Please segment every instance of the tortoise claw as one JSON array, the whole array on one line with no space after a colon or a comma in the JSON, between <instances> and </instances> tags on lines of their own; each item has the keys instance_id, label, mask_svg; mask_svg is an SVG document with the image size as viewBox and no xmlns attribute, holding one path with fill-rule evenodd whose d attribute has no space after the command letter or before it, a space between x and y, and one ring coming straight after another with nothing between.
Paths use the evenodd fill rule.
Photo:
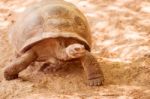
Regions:
<instances>
[{"instance_id":1,"label":"tortoise claw","mask_svg":"<svg viewBox=\"0 0 150 99\"><path fill-rule=\"evenodd\" d=\"M96 78L88 80L87 85L92 86L98 86L103 85L104 80L102 79L104 78L99 78L101 77L97 78Z\"/></svg>"}]
</instances>

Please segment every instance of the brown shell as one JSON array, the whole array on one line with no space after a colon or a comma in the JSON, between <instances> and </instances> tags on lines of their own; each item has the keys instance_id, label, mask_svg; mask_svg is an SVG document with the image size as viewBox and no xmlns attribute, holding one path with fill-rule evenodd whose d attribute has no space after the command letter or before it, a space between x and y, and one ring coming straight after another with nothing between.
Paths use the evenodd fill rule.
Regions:
<instances>
[{"instance_id":1,"label":"brown shell","mask_svg":"<svg viewBox=\"0 0 150 99\"><path fill-rule=\"evenodd\" d=\"M42 40L49 38L65 37L66 38L70 37L75 38L79 40L84 43L86 48L89 50L90 50L91 42L91 35L87 21L83 14L73 5L70 3L63 1L58 0L54 1L50 1L52 0L49 1L40 3L33 5L35 6L30 7L24 12L23 12L22 16L20 16L12 28L10 32L10 36L12 44L13 44L16 49L17 52L24 52L36 43Z\"/></svg>"}]
</instances>

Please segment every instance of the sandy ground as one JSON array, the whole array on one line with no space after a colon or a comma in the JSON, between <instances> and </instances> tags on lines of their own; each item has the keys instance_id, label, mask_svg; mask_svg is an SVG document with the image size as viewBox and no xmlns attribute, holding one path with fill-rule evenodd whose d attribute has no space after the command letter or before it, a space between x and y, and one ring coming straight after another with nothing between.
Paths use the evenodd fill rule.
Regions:
<instances>
[{"instance_id":1,"label":"sandy ground","mask_svg":"<svg viewBox=\"0 0 150 99\"><path fill-rule=\"evenodd\" d=\"M70 64L69 67L63 69L55 73L44 74L44 73L38 71L40 66L37 62L34 66L31 66L24 71L19 74L20 78L16 80L10 81L4 80L3 75L3 70L13 56L13 47L9 43L8 38L8 34L9 26L11 26L17 15L36 1L37 2L41 0L0 0L0 99L150 99L150 36L150 0L65 0L75 4L87 17L91 27L93 38L93 45L92 52L97 58L101 65L105 78L104 86L96 87L92 87L86 86L85 82L86 82L83 70L81 66L78 63Z\"/></svg>"}]
</instances>

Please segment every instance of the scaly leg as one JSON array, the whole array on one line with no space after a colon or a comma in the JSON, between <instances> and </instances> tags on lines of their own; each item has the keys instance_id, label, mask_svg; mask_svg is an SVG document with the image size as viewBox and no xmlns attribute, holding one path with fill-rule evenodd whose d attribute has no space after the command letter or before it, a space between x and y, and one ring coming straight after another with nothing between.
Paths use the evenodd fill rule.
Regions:
<instances>
[{"instance_id":1,"label":"scaly leg","mask_svg":"<svg viewBox=\"0 0 150 99\"><path fill-rule=\"evenodd\" d=\"M81 62L87 77L88 81L88 85L93 86L97 86L102 85L104 80L103 73L100 68L100 66L96 59L95 58L90 52L86 51L85 55L82 57L81 58Z\"/></svg>"},{"instance_id":2,"label":"scaly leg","mask_svg":"<svg viewBox=\"0 0 150 99\"><path fill-rule=\"evenodd\" d=\"M27 66L29 66L32 62L36 60L37 56L35 54L32 50L30 50L28 51L21 56L19 57L7 67L4 71L4 76L6 80L12 80L18 78L18 73L27 68Z\"/></svg>"},{"instance_id":3,"label":"scaly leg","mask_svg":"<svg viewBox=\"0 0 150 99\"><path fill-rule=\"evenodd\" d=\"M58 53L59 57L57 56L60 60L64 60L65 61L78 58L80 59L82 64L88 80L88 85L95 86L97 86L102 85L104 80L103 73L100 68L100 65L99 64L93 55L85 49L83 45L79 44L75 43L77 44L72 44L70 45L66 48L60 51L59 55Z\"/></svg>"}]
</instances>

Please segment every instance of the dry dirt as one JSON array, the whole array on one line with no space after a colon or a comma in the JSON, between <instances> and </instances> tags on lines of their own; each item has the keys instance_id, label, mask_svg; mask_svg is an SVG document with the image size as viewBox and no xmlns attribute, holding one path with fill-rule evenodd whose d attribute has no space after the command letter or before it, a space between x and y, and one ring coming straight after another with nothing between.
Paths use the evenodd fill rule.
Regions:
<instances>
[{"instance_id":1,"label":"dry dirt","mask_svg":"<svg viewBox=\"0 0 150 99\"><path fill-rule=\"evenodd\" d=\"M0 0L0 99L150 99L150 0L65 0L75 4L86 16L90 24L93 35L93 45L92 52L97 58L101 65L105 78L104 86L96 87L90 87L85 85L85 79L83 70L81 66L76 63L72 64L68 67L55 73L47 74L43 74L42 72L38 72L39 64L37 63L33 66L31 66L26 70L19 74L20 78L16 80L10 81L4 80L3 75L3 70L8 63L11 58L13 54L13 50L12 46L8 43L8 29L13 23L17 17L16 16L30 5L41 0Z\"/></svg>"}]
</instances>

